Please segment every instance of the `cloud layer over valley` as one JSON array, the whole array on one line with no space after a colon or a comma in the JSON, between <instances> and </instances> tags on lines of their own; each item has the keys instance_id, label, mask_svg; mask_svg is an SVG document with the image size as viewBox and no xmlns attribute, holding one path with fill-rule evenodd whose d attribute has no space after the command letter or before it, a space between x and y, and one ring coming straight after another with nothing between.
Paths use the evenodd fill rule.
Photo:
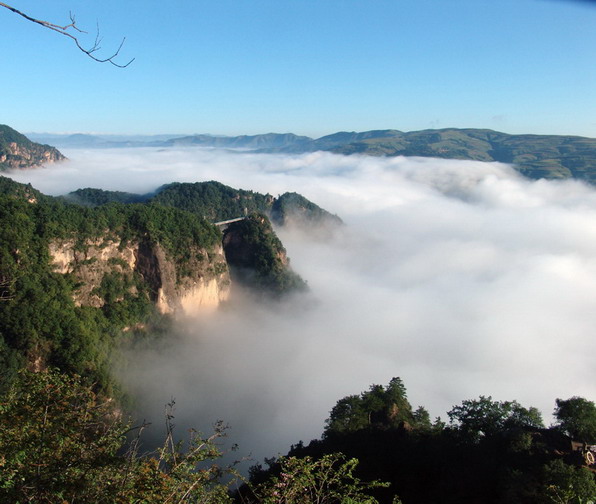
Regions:
<instances>
[{"instance_id":1,"label":"cloud layer over valley","mask_svg":"<svg viewBox=\"0 0 596 504\"><path fill-rule=\"evenodd\" d=\"M292 190L343 218L347 226L319 240L291 230L278 231L296 271L309 282L311 293L283 304L261 305L248 298L208 317L182 321L178 333L165 348L144 350L131 355L126 375L131 391L141 396L148 415L157 415L172 396L176 397L180 424L191 424L206 430L211 422L221 417L232 426L232 440L258 458L286 451L291 443L320 436L328 412L339 398L362 391L373 383L386 384L394 375L404 379L412 405L425 405L434 418L464 400L488 394L499 400L516 399L526 406L538 406L549 422L555 398L580 395L594 400L594 377L596 312L596 191L578 182L527 181L506 165L417 158L344 157L326 153L287 156L226 153L196 149L178 150L67 150L70 162L9 175L54 196L85 186L144 193L170 182L217 180L231 186L276 195Z\"/></svg>"}]
</instances>

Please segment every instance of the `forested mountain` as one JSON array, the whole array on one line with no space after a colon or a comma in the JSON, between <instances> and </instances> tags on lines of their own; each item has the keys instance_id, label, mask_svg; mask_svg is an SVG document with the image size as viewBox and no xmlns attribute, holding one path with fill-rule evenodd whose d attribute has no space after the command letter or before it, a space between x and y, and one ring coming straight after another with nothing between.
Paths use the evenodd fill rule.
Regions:
<instances>
[{"instance_id":1,"label":"forested mountain","mask_svg":"<svg viewBox=\"0 0 596 504\"><path fill-rule=\"evenodd\" d=\"M159 204L185 209L215 222L241 217L253 212L268 212L274 199L271 195L257 193L252 191L238 190L217 182L183 183L176 183L165 185L157 189L156 194L148 199Z\"/></svg>"},{"instance_id":2,"label":"forested mountain","mask_svg":"<svg viewBox=\"0 0 596 504\"><path fill-rule=\"evenodd\" d=\"M542 178L555 179L577 178L592 183L596 182L596 139L570 136L540 135L510 135L490 130L468 129L444 129L404 133L396 132L391 135L368 138L331 148L332 152L348 154L421 156L511 163L521 174L534 179Z\"/></svg>"},{"instance_id":3,"label":"forested mountain","mask_svg":"<svg viewBox=\"0 0 596 504\"><path fill-rule=\"evenodd\" d=\"M273 222L281 226L289 224L307 229L317 226L336 226L342 224L341 219L336 215L331 214L305 198L305 197L297 193L286 193L273 200L270 211L271 218Z\"/></svg>"},{"instance_id":4,"label":"forested mountain","mask_svg":"<svg viewBox=\"0 0 596 504\"><path fill-rule=\"evenodd\" d=\"M66 201L86 206L93 207L109 203L135 203L147 201L148 197L141 195L119 191L111 191L92 188L85 188L83 189L78 189L70 193L63 197Z\"/></svg>"},{"instance_id":5,"label":"forested mountain","mask_svg":"<svg viewBox=\"0 0 596 504\"><path fill-rule=\"evenodd\" d=\"M328 212L297 193L285 193L277 197L270 195L230 187L215 181L191 183L173 183L162 186L152 193L140 195L115 191L107 191L89 188L74 191L63 197L68 201L88 206L96 206L111 202L129 203L146 202L173 207L191 212L212 222L218 222L241 217L255 212L266 214L275 223L281 226L290 225L312 230L316 226L339 225L343 222L339 217Z\"/></svg>"},{"instance_id":6,"label":"forested mountain","mask_svg":"<svg viewBox=\"0 0 596 504\"><path fill-rule=\"evenodd\" d=\"M165 313L185 300L197 282L225 285L227 269L221 250L221 233L211 225L189 213L156 205L106 205L92 209L68 204L52 199L33 201L11 195L0 197L0 357L1 386L9 386L19 368L42 369L52 367L81 375L109 392L114 384L109 371L110 354L122 338L121 330L148 322L160 312ZM197 263L202 264L202 270L190 268Z\"/></svg>"},{"instance_id":7,"label":"forested mountain","mask_svg":"<svg viewBox=\"0 0 596 504\"><path fill-rule=\"evenodd\" d=\"M0 124L0 172L10 169L35 167L47 163L64 160L66 158L56 149L48 145L42 145L31 141L25 136L8 126Z\"/></svg>"},{"instance_id":8,"label":"forested mountain","mask_svg":"<svg viewBox=\"0 0 596 504\"><path fill-rule=\"evenodd\" d=\"M170 184L149 195L141 195L93 189L82 189L60 198L46 196L30 186L0 176L0 361L1 387L9 386L19 368L42 369L54 367L69 373L77 373L103 390L112 391L114 384L109 373L109 358L121 339L125 328L129 337L143 327L162 325L170 313L192 313L213 308L229 298L231 283L242 283L261 295L274 298L305 288L306 284L289 266L289 260L266 215L280 198L231 188L215 182L192 184ZM312 228L331 215L301 196L292 211L307 213ZM222 231L212 221L241 218Z\"/></svg>"},{"instance_id":9,"label":"forested mountain","mask_svg":"<svg viewBox=\"0 0 596 504\"><path fill-rule=\"evenodd\" d=\"M118 385L110 374L110 362L122 341L146 338L148 332L167 334L168 314L195 307L199 299L215 305L226 298L231 282L240 282L272 297L305 289L305 283L289 269L283 247L262 208L284 226L300 220L301 225L337 224L341 221L294 192L276 198L231 188L218 183L170 184L153 194L143 195L84 189L63 198L48 197L31 187L0 176L0 450L2 469L0 499L9 502L61 501L161 503L173 496L180 502L264 504L328 502L332 504L450 503L539 504L551 502L583 503L596 495L592 446L596 441L596 405L583 398L556 399L556 426L545 429L540 413L515 401L497 401L488 396L465 401L448 411L449 423L431 419L425 407L412 408L400 378L338 400L329 413L321 439L294 445L286 457L268 459L269 469L256 465L251 471L251 484L232 495L214 458L221 454L214 442L222 433L219 429L211 440L194 436L185 447L173 442L171 414L163 447L155 455L142 453L130 436L117 401ZM248 215L221 231L202 215L218 219L248 207ZM228 201L234 209L226 215Z\"/></svg>"}]
</instances>

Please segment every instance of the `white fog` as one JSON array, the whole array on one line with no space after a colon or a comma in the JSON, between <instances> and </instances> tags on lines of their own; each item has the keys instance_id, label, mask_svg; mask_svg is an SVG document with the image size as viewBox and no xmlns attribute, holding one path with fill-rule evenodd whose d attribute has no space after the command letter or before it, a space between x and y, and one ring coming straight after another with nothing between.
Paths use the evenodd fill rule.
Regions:
<instances>
[{"instance_id":1,"label":"white fog","mask_svg":"<svg viewBox=\"0 0 596 504\"><path fill-rule=\"evenodd\" d=\"M319 437L329 410L340 397L361 392L374 383L385 384L395 375L403 378L412 406L425 405L434 419L465 399L486 395L540 408L548 424L557 397L593 396L596 313L596 191L580 182L527 181L505 164L413 158L348 157L319 152L294 156L241 154L194 149L65 150L69 162L8 174L18 182L28 182L46 194L57 195L85 187L146 193L165 183L216 180L233 187L277 195L287 191L299 193L345 220L344 228L322 239L286 229L277 230L294 268L310 285L310 293L283 304L262 305L247 297L212 315L181 321L171 344L130 354L123 375L147 419L160 424L163 405L175 396L178 424L208 431L210 423L221 418L231 426L230 439L240 445L240 455L251 453L257 459L286 452L292 443Z\"/></svg>"}]
</instances>

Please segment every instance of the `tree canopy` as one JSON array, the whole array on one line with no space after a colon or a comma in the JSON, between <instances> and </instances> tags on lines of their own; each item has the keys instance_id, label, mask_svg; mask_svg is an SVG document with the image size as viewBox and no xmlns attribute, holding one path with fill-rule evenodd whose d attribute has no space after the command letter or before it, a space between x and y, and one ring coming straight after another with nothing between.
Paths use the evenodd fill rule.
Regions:
<instances>
[{"instance_id":1,"label":"tree canopy","mask_svg":"<svg viewBox=\"0 0 596 504\"><path fill-rule=\"evenodd\" d=\"M351 432L372 427L386 427L411 426L416 425L418 421L426 425L428 420L428 414L424 408L419 408L415 416L412 412L412 407L408 401L405 387L402 380L398 377L393 377L387 386L377 385L371 385L368 391L364 391L359 395L350 395L340 399L332 409L329 417L326 421L325 434L327 436L337 433Z\"/></svg>"},{"instance_id":2,"label":"tree canopy","mask_svg":"<svg viewBox=\"0 0 596 504\"><path fill-rule=\"evenodd\" d=\"M535 407L525 408L516 401L495 401L490 397L481 396L476 400L464 400L461 405L453 407L448 413L451 423L467 434L472 436L491 435L510 428L519 427L527 427L540 428L544 426L540 412Z\"/></svg>"},{"instance_id":3,"label":"tree canopy","mask_svg":"<svg viewBox=\"0 0 596 504\"><path fill-rule=\"evenodd\" d=\"M554 414L556 418L559 428L576 440L588 443L596 443L596 406L593 402L581 397L576 396L566 400L556 399L556 406Z\"/></svg>"}]
</instances>

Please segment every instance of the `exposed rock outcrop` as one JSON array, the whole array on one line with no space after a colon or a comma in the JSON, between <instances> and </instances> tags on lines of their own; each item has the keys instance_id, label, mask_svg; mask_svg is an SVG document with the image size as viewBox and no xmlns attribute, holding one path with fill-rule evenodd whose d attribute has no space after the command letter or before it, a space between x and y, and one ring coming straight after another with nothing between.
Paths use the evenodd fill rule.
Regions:
<instances>
[{"instance_id":1,"label":"exposed rock outcrop","mask_svg":"<svg viewBox=\"0 0 596 504\"><path fill-rule=\"evenodd\" d=\"M141 295L140 289L155 303L159 312L191 315L215 309L229 297L230 282L227 265L220 245L211 250L193 250L191 255L193 258L183 265L176 265L160 244L148 241L122 243L120 239L110 236L106 236L98 240L88 241L81 245L74 240L52 241L49 245L55 272L74 275L78 284L74 300L78 305L100 307L107 301L103 296L102 284L109 275L115 275L127 282L128 292L134 295Z\"/></svg>"},{"instance_id":2,"label":"exposed rock outcrop","mask_svg":"<svg viewBox=\"0 0 596 504\"><path fill-rule=\"evenodd\" d=\"M23 135L11 128L5 125L0 125L0 171L11 169L16 169L36 167L44 164L56 162L66 159L57 149L48 145L44 145L33 142Z\"/></svg>"}]
</instances>

